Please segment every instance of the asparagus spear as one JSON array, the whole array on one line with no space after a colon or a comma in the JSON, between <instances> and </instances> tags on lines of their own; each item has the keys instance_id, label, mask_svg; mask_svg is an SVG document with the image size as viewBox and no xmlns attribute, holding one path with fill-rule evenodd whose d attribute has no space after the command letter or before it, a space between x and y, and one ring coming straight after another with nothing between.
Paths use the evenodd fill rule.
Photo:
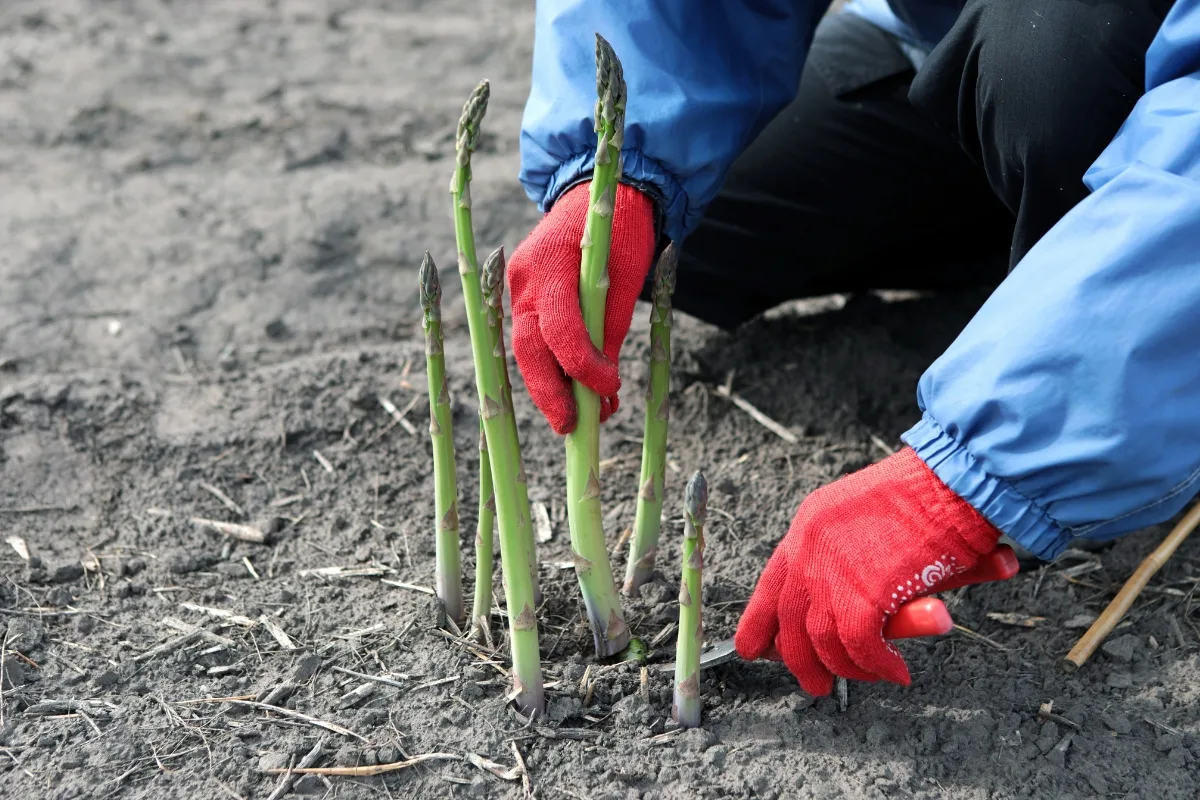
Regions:
<instances>
[{"instance_id":1,"label":"asparagus spear","mask_svg":"<svg viewBox=\"0 0 1200 800\"><path fill-rule=\"evenodd\" d=\"M685 488L685 537L683 545L683 563L679 602L679 614L673 707L671 716L686 729L700 725L699 664L703 636L701 579L704 545L703 529L706 517L707 491L706 480L702 472L696 471Z\"/></svg>"},{"instance_id":2,"label":"asparagus spear","mask_svg":"<svg viewBox=\"0 0 1200 800\"><path fill-rule=\"evenodd\" d=\"M441 325L441 288L437 269L430 254L426 251L419 271L420 297L422 306L430 411L430 435L432 444L435 481L435 508L436 596L445 615L459 625L463 622L463 605L456 476L449 391L445 371Z\"/></svg>"},{"instance_id":3,"label":"asparagus spear","mask_svg":"<svg viewBox=\"0 0 1200 800\"><path fill-rule=\"evenodd\" d=\"M527 565L528 559L521 533L522 520L529 519L528 506L522 506L517 481L521 453L512 428L504 423L502 409L505 402L495 361L491 354L493 346L483 304L472 224L470 192L470 157L477 142L480 123L486 111L489 89L488 81L482 81L466 102L457 128L456 165L451 187L459 269L473 354L479 403L488 449L501 550L512 659L513 697L518 707L527 714L544 712L544 695L533 590Z\"/></svg>"},{"instance_id":4,"label":"asparagus spear","mask_svg":"<svg viewBox=\"0 0 1200 800\"><path fill-rule=\"evenodd\" d=\"M504 342L503 280L506 265L502 246L487 257L482 268L482 284L483 300L487 308L487 319L493 347L492 351L501 385L503 398L501 404L503 417L510 428L520 455L520 443L513 406L511 385ZM531 518L527 513L522 520L522 536L526 544L536 606L542 601L536 557L536 551ZM517 481L521 508L529 509L528 484L522 456L517 474Z\"/></svg>"},{"instance_id":5,"label":"asparagus spear","mask_svg":"<svg viewBox=\"0 0 1200 800\"><path fill-rule=\"evenodd\" d=\"M490 616L494 567L493 562L493 534L495 511L495 502L489 456L482 418L479 423L480 490L477 529L475 542L476 556L475 584L471 623L472 635L477 641L488 641Z\"/></svg>"},{"instance_id":6,"label":"asparagus spear","mask_svg":"<svg viewBox=\"0 0 1200 800\"><path fill-rule=\"evenodd\" d=\"M630 634L624 620L606 548L601 512L599 474L599 396L576 380L572 386L577 408L577 426L566 438L567 508L574 562L591 627L597 656L603 658L618 653L628 645ZM598 139L589 205L581 247L580 301L583 319L594 346L602 347L604 315L609 279L607 264L611 240L612 219L620 167L626 93L621 65L608 42L596 34L597 92L595 123Z\"/></svg>"},{"instance_id":7,"label":"asparagus spear","mask_svg":"<svg viewBox=\"0 0 1200 800\"><path fill-rule=\"evenodd\" d=\"M650 377L647 391L641 469L634 529L623 590L626 595L634 595L653 573L659 537L666 468L666 447L668 428L672 310L671 299L676 279L677 253L673 243L667 246L657 263L652 291Z\"/></svg>"}]
</instances>

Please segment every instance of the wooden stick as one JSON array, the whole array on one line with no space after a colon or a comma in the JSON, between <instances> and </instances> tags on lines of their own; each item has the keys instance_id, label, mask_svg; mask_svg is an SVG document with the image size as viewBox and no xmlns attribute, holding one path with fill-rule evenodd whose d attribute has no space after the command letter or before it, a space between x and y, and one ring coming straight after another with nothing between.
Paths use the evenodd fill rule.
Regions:
<instances>
[{"instance_id":1,"label":"wooden stick","mask_svg":"<svg viewBox=\"0 0 1200 800\"><path fill-rule=\"evenodd\" d=\"M278 800L290 791L296 779L298 771L293 769L282 770L282 776L267 800ZM309 768L319 760L327 740L326 736L322 735L306 755L300 761L301 770Z\"/></svg>"},{"instance_id":2,"label":"wooden stick","mask_svg":"<svg viewBox=\"0 0 1200 800\"><path fill-rule=\"evenodd\" d=\"M402 761L376 765L351 767L316 768L307 765L293 769L281 768L265 770L270 774L311 774L331 776L356 776L361 777L378 775L405 769L420 763L437 760L462 760L462 756L452 753L438 752L418 755Z\"/></svg>"},{"instance_id":3,"label":"wooden stick","mask_svg":"<svg viewBox=\"0 0 1200 800\"><path fill-rule=\"evenodd\" d=\"M136 656L132 659L136 664L153 659L182 647L186 646L203 637L204 630L197 628L196 629L161 644Z\"/></svg>"},{"instance_id":4,"label":"wooden stick","mask_svg":"<svg viewBox=\"0 0 1200 800\"><path fill-rule=\"evenodd\" d=\"M236 502L225 493L217 487L203 481L199 483L200 488L212 495L216 498L231 511L241 517L246 517L246 512Z\"/></svg>"},{"instance_id":5,"label":"wooden stick","mask_svg":"<svg viewBox=\"0 0 1200 800\"><path fill-rule=\"evenodd\" d=\"M1078 641L1066 657L1064 667L1071 671L1078 669L1087 661L1125 615L1153 576L1161 569L1180 545L1200 523L1200 503L1196 503L1151 554L1145 558L1104 611Z\"/></svg>"},{"instance_id":6,"label":"wooden stick","mask_svg":"<svg viewBox=\"0 0 1200 800\"><path fill-rule=\"evenodd\" d=\"M264 532L252 526L225 522L192 516L191 520L194 524L211 529L230 537L241 541L259 544L266 544L267 537Z\"/></svg>"},{"instance_id":7,"label":"wooden stick","mask_svg":"<svg viewBox=\"0 0 1200 800\"><path fill-rule=\"evenodd\" d=\"M796 444L800 441L797 436L780 423L769 417L763 412L726 386L721 386L712 390L714 394L730 401L746 413L755 421L790 444Z\"/></svg>"},{"instance_id":8,"label":"wooden stick","mask_svg":"<svg viewBox=\"0 0 1200 800\"><path fill-rule=\"evenodd\" d=\"M367 739L352 731L340 725L317 718L286 708L258 702L244 700L226 699L225 702L265 710L286 717L299 720L309 724L341 735L355 738L366 743L370 743Z\"/></svg>"}]
</instances>

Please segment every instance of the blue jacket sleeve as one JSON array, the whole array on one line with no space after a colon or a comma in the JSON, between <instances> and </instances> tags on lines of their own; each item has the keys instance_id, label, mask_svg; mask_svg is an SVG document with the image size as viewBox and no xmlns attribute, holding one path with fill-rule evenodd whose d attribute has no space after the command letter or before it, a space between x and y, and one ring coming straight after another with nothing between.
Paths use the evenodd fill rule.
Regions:
<instances>
[{"instance_id":1,"label":"blue jacket sleeve","mask_svg":"<svg viewBox=\"0 0 1200 800\"><path fill-rule=\"evenodd\" d=\"M595 94L594 32L606 37L622 62L629 93L624 144L624 176L629 182L651 189L665 215L667 235L680 241L693 229L720 186L733 159L795 95L807 47L828 0L567 0L537 1L531 90L524 112L521 136L521 183L544 212L563 190L591 173L596 141L593 125Z\"/></svg>"},{"instance_id":2,"label":"blue jacket sleeve","mask_svg":"<svg viewBox=\"0 0 1200 800\"><path fill-rule=\"evenodd\" d=\"M905 437L936 474L1000 528L1040 557L1054 558L1077 536L1106 539L1171 518L1197 493L1200 476L1200 0L1178 0L1147 53L1147 90L1113 141L1084 176L1091 194L1071 211L1026 255L948 350L919 381L918 398L924 417Z\"/></svg>"}]
</instances>

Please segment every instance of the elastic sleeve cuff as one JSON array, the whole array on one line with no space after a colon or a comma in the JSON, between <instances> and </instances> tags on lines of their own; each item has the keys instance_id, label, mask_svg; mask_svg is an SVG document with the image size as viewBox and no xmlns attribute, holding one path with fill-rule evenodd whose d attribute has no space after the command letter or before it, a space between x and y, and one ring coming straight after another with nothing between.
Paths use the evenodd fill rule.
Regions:
<instances>
[{"instance_id":1,"label":"elastic sleeve cuff","mask_svg":"<svg viewBox=\"0 0 1200 800\"><path fill-rule=\"evenodd\" d=\"M979 462L967 449L946 433L927 413L921 421L903 435L902 439L948 487L977 510L995 526L1037 557L1048 561L1058 556L1068 545L1072 537L1048 516L1042 508L1019 492L1008 482L985 471Z\"/></svg>"},{"instance_id":2,"label":"elastic sleeve cuff","mask_svg":"<svg viewBox=\"0 0 1200 800\"><path fill-rule=\"evenodd\" d=\"M647 157L640 150L622 150L623 164L621 181L631 185L650 196L664 221L663 227L670 238L676 241L682 240L689 212L686 194L677 180L658 162ZM566 161L551 175L539 205L543 213L547 212L561 194L579 182L589 179L594 167L595 151L591 150L571 157Z\"/></svg>"}]
</instances>

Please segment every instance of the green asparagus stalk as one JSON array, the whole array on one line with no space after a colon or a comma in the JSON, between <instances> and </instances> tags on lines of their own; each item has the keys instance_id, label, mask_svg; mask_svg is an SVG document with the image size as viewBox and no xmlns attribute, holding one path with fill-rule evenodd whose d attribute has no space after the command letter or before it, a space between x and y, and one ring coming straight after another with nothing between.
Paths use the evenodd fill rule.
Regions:
<instances>
[{"instance_id":1,"label":"green asparagus stalk","mask_svg":"<svg viewBox=\"0 0 1200 800\"><path fill-rule=\"evenodd\" d=\"M666 447L668 430L672 308L671 301L676 279L677 254L673 242L664 250L657 263L652 291L650 370L649 385L647 389L641 469L634 529L623 590L626 595L633 595L653 574L659 538L666 469Z\"/></svg>"},{"instance_id":2,"label":"green asparagus stalk","mask_svg":"<svg viewBox=\"0 0 1200 800\"><path fill-rule=\"evenodd\" d=\"M503 282L505 267L503 247L494 250L483 263L481 280L482 284L483 300L487 308L487 320L493 345L492 350L502 390L502 413L520 452L520 443L513 406L511 385L504 342ZM527 513L522 522L522 536L526 544L536 606L542 603L536 556L536 549L530 517ZM521 508L529 509L527 476L522 456L517 475L518 488Z\"/></svg>"},{"instance_id":3,"label":"green asparagus stalk","mask_svg":"<svg viewBox=\"0 0 1200 800\"><path fill-rule=\"evenodd\" d=\"M466 102L457 129L456 166L451 184L459 269L473 354L479 403L488 448L500 544L512 660L513 698L521 711L529 715L544 712L544 691L541 671L534 594L527 565L528 558L521 532L522 521L529 518L528 506L522 506L517 480L521 459L513 428L505 424L502 411L505 400L492 351L493 347L483 302L472 224L470 189L470 157L476 146L480 123L485 113L489 94L489 84L483 80Z\"/></svg>"},{"instance_id":4,"label":"green asparagus stalk","mask_svg":"<svg viewBox=\"0 0 1200 800\"><path fill-rule=\"evenodd\" d=\"M567 506L573 558L593 636L596 655L604 659L625 649L631 637L623 616L607 552L601 511L599 475L599 396L576 380L572 386L577 409L577 425L566 438ZM610 247L613 212L620 166L626 92L621 65L608 42L596 34L597 98L595 121L598 141L590 192L590 204L581 245L580 301L583 319L594 346L602 347L604 315L609 279L607 264Z\"/></svg>"},{"instance_id":5,"label":"green asparagus stalk","mask_svg":"<svg viewBox=\"0 0 1200 800\"><path fill-rule=\"evenodd\" d=\"M495 511L495 501L489 456L482 418L480 418L479 425L480 488L477 530L475 542L476 558L475 584L471 623L472 636L478 641L484 642L489 640L491 602L494 569L493 560L493 534Z\"/></svg>"},{"instance_id":6,"label":"green asparagus stalk","mask_svg":"<svg viewBox=\"0 0 1200 800\"><path fill-rule=\"evenodd\" d=\"M700 655L703 638L702 607L702 575L704 544L703 530L706 517L708 492L705 476L698 470L688 482L685 491L685 537L683 545L682 576L679 598L679 614L673 707L672 718L683 728L697 727L700 723L701 709L699 687Z\"/></svg>"},{"instance_id":7,"label":"green asparagus stalk","mask_svg":"<svg viewBox=\"0 0 1200 800\"><path fill-rule=\"evenodd\" d=\"M420 297L422 305L430 412L430 435L432 444L435 481L435 508L436 596L446 617L461 625L463 621L463 603L456 475L449 390L446 378L441 327L441 288L437 269L430 254L426 251L419 271Z\"/></svg>"}]
</instances>

